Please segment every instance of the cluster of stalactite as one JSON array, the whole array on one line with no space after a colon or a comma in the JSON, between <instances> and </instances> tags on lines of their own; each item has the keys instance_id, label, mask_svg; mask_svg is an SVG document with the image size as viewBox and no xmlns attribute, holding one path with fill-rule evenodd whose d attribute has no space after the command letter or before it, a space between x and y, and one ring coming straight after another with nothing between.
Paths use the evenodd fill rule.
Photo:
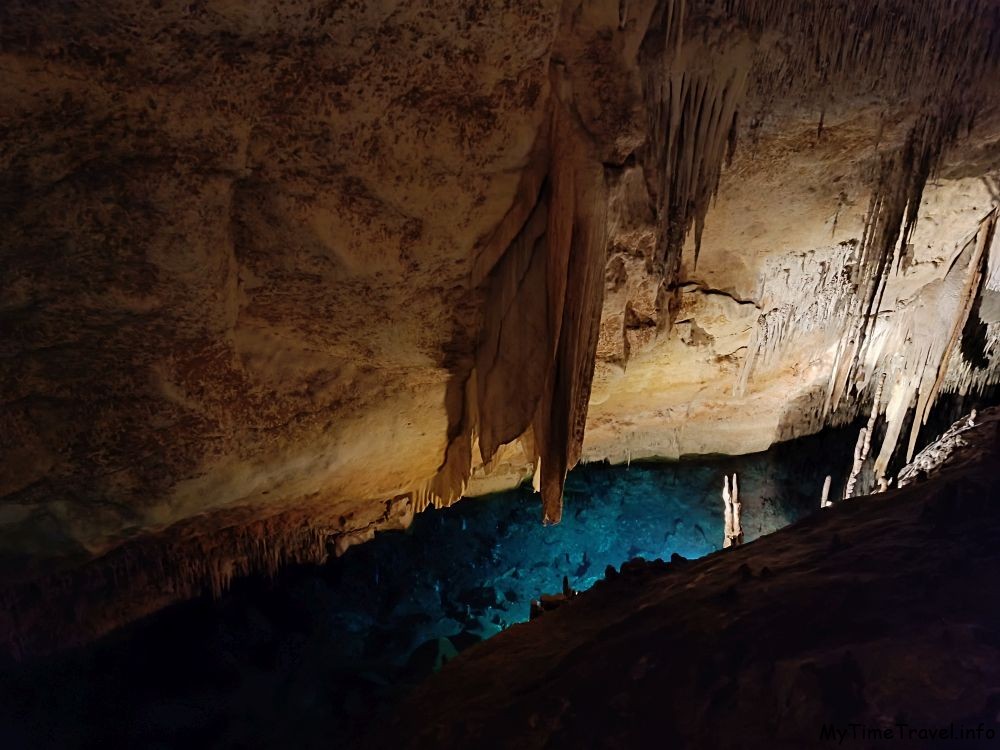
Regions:
<instances>
[{"instance_id":1,"label":"cluster of stalactite","mask_svg":"<svg viewBox=\"0 0 1000 750\"><path fill-rule=\"evenodd\" d=\"M754 67L754 85L759 92L772 97L810 82L821 88L850 78L864 89L916 98L933 97L983 82L1000 54L1000 37L994 32L1000 19L1000 6L987 0L941 0L917 5L910 0L815 0L806 4L791 0L724 0L722 7L725 16L758 33L768 31L782 35L782 41L760 48Z\"/></svg>"},{"instance_id":2,"label":"cluster of stalactite","mask_svg":"<svg viewBox=\"0 0 1000 750\"><path fill-rule=\"evenodd\" d=\"M350 521L316 507L280 512L268 517L248 520L237 510L213 519L195 518L154 535L123 544L79 566L72 560L50 563L46 572L26 570L21 581L6 580L0 592L0 651L19 656L86 642L138 617L177 601L206 593L219 596L234 580L255 573L273 574L291 563L318 563L372 537L375 529L406 528L412 519L414 509L408 498L402 496L386 501L379 512L360 527L352 527Z\"/></svg>"},{"instance_id":3,"label":"cluster of stalactite","mask_svg":"<svg viewBox=\"0 0 1000 750\"><path fill-rule=\"evenodd\" d=\"M995 252L990 254L986 264L988 268L986 277L981 284L962 335L962 343L957 356L952 357L941 388L942 392L957 394L964 397L970 393L983 393L1000 384L1000 259ZM985 243L987 237L980 235Z\"/></svg>"},{"instance_id":4,"label":"cluster of stalactite","mask_svg":"<svg viewBox=\"0 0 1000 750\"><path fill-rule=\"evenodd\" d=\"M797 266L784 266L784 261L769 263L760 275L754 297L765 308L758 318L734 388L734 396L745 396L754 370L769 368L786 356L786 348L797 339L806 336L821 336L825 346L835 347L842 337L855 287L850 270L857 263L857 243L843 242L827 254L811 251L800 255ZM822 404L813 415L819 425L824 418Z\"/></svg>"},{"instance_id":5,"label":"cluster of stalactite","mask_svg":"<svg viewBox=\"0 0 1000 750\"><path fill-rule=\"evenodd\" d=\"M913 457L920 427L925 424L953 363L962 359L962 339L977 299L981 295L991 264L991 249L996 230L999 210L995 207L980 222L975 232L961 245L940 285L931 290L922 304L907 308L898 324L877 341L867 364L868 369L888 374L890 387L886 404L875 404L885 414L886 432L874 469L876 481L883 481L912 408L913 412L905 453L906 461Z\"/></svg>"},{"instance_id":6,"label":"cluster of stalactite","mask_svg":"<svg viewBox=\"0 0 1000 750\"><path fill-rule=\"evenodd\" d=\"M938 162L945 147L955 140L961 128L969 124L973 112L949 101L938 113L922 117L910 132L902 148L884 155L880 165L878 181L873 191L858 259L854 266L853 286L856 290L851 299L850 324L853 329L842 340L827 401L827 409L836 409L848 390L849 380L864 362L891 272L900 270L915 227L924 188L932 169Z\"/></svg>"},{"instance_id":7,"label":"cluster of stalactite","mask_svg":"<svg viewBox=\"0 0 1000 750\"><path fill-rule=\"evenodd\" d=\"M789 91L812 92L822 110L825 92L833 88L864 92L875 91L911 102L925 116L912 131L903 152L884 169L904 176L908 211L903 234L911 233L923 184L941 152L961 125L971 125L1000 56L1000 7L993 3L949 0L916 9L902 0L822 0L805 4L791 0L728 0L722 4L670 0L659 4L643 46L642 60L649 128L644 164L659 212L661 235L659 255L668 282L674 281L688 234L694 231L694 264L700 251L702 229L723 168L736 149L741 112L761 119L777 96ZM899 202L890 202L871 214L880 218L878 247L884 247L901 222L891 213Z\"/></svg>"},{"instance_id":8,"label":"cluster of stalactite","mask_svg":"<svg viewBox=\"0 0 1000 750\"><path fill-rule=\"evenodd\" d=\"M744 391L756 365L778 351L788 337L810 321L837 335L839 351L825 402L816 412L819 422L843 421L867 399L877 318L889 274L899 269L915 226L923 188L946 148L972 124L989 87L983 84L998 70L1000 16L994 3L950 0L916 10L897 0L822 0L804 5L793 0L728 0L721 4L663 0L642 14L647 28L635 62L641 71L648 138L637 151L660 228L655 263L669 289L676 281L686 240L693 231L695 264L705 221L723 169L736 149L742 111L751 108L758 119L776 94L792 89L809 92L846 84L851 92L877 90L910 103L916 117L902 145L887 145L879 156L864 238L846 251L845 268L824 268L836 291L826 285L807 311L789 309L765 312L736 390ZM537 164L523 175L521 196L480 254L472 281L482 289L484 315L474 357L455 368L448 397L449 431L445 457L435 478L413 495L416 509L449 504L463 494L477 447L486 468L501 446L519 439L527 462L535 466L535 486L542 493L545 521L559 521L564 477L580 456L597 339L608 228L606 182L570 103L555 95L547 130L539 136ZM947 359L935 354L938 370L947 372ZM927 404L922 394L919 413L926 414Z\"/></svg>"},{"instance_id":9,"label":"cluster of stalactite","mask_svg":"<svg viewBox=\"0 0 1000 750\"><path fill-rule=\"evenodd\" d=\"M997 210L986 215L973 237L955 253L942 290L928 291L935 298L906 310L892 327L880 325L879 314L891 276L904 271L925 185L951 144L972 128L977 115L994 94L989 83L1000 71L1000 6L989 3L942 2L916 13L896 2L821 2L806 4L733 0L724 4L727 15L750 30L782 30L786 43L757 48L748 89L760 105L785 90L829 86L848 78L861 89L897 92L911 103L917 115L901 145L886 144L878 157L863 238L844 256L842 267L826 266L820 288L805 307L787 305L763 312L737 383L737 395L744 393L755 368L774 359L794 337L817 325L824 326L837 349L825 400L815 417L818 424L844 423L871 402L872 417L886 414L886 434L875 462L874 479L884 486L886 472L908 418L912 416L905 456L912 456L918 431L943 388L954 391L982 390L1000 379L997 369L986 365L994 360L1000 335L994 323L973 326L980 338L970 345L970 318L985 287ZM888 376L886 403L881 403L881 382Z\"/></svg>"},{"instance_id":10,"label":"cluster of stalactite","mask_svg":"<svg viewBox=\"0 0 1000 750\"><path fill-rule=\"evenodd\" d=\"M858 492L886 486L889 464L900 447L908 461L913 455L919 430L924 425L939 394L979 392L1000 381L1000 323L983 311L983 299L995 290L1000 262L993 248L999 208L990 209L970 235L951 252L943 278L925 286L918 297L888 315L879 316L884 292L893 275L903 273L899 261L907 245L907 229L892 233L893 221L904 216L898 205L889 218L875 216L869 222L865 242L847 256L844 267L854 269L846 284L843 269L833 274L825 263L820 273L811 273L804 268L797 278L806 282L819 280L820 288L807 295L812 301L800 306L785 304L762 314L736 386L737 396L745 392L755 367L767 366L800 336L817 327L836 353L824 400L811 416L817 425L847 423L864 409L870 409L868 423L859 436L857 462L851 473L856 478L868 456L877 421L885 428L870 477L858 485ZM872 212L882 211L886 199L876 195L872 200ZM889 228L889 237L873 241L880 223ZM851 481L847 494L857 494Z\"/></svg>"},{"instance_id":11,"label":"cluster of stalactite","mask_svg":"<svg viewBox=\"0 0 1000 750\"><path fill-rule=\"evenodd\" d=\"M708 38L700 34L686 34L685 3L666 3L656 34L647 39L644 51L645 92L649 119L649 135L645 165L659 210L661 237L658 259L669 278L677 274L686 237L693 229L695 244L695 264L700 250L702 233L710 203L717 191L723 165L731 159L736 145L739 109L744 99L754 46L745 33L737 29L726 29Z\"/></svg>"}]
</instances>

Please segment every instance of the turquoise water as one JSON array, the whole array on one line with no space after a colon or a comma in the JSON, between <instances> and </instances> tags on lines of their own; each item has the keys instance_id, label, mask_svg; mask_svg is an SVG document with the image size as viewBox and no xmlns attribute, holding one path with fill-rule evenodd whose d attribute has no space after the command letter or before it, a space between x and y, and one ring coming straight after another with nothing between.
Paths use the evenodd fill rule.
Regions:
<instances>
[{"instance_id":1,"label":"turquoise water","mask_svg":"<svg viewBox=\"0 0 1000 750\"><path fill-rule=\"evenodd\" d=\"M413 647L430 639L463 633L486 638L508 625L528 619L530 599L561 591L564 575L573 589L585 590L603 576L608 565L616 567L633 558L668 559L675 553L690 558L700 557L722 547L722 464L705 462L685 465L586 466L572 473L567 481L564 518L558 526L541 526L539 498L527 488L460 503L450 509L419 515L408 533L381 534L372 544L354 548L338 563L337 587L326 591L334 627L360 641L373 638L373 629L398 638L396 622L408 618ZM741 483L747 541L786 525L817 506L823 479L792 479L783 468L745 459L728 459L724 470L744 470ZM400 660L408 649L397 647Z\"/></svg>"}]
</instances>

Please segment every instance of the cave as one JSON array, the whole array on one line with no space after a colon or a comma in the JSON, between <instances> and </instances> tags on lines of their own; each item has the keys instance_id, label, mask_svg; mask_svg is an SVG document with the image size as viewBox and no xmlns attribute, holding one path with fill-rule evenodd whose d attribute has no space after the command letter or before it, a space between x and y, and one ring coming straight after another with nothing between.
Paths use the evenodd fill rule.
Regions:
<instances>
[{"instance_id":1,"label":"cave","mask_svg":"<svg viewBox=\"0 0 1000 750\"><path fill-rule=\"evenodd\" d=\"M1000 240L1000 3L995 0L251 0L5 0L0 11L0 748L623 748L988 747L1000 742L1000 492Z\"/></svg>"}]
</instances>

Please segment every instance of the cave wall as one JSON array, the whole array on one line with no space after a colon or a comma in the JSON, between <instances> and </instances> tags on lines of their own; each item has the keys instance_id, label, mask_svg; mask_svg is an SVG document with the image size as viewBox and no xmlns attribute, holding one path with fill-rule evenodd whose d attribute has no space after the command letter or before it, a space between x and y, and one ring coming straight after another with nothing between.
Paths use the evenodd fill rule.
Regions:
<instances>
[{"instance_id":1,"label":"cave wall","mask_svg":"<svg viewBox=\"0 0 1000 750\"><path fill-rule=\"evenodd\" d=\"M737 152L733 166L723 172L717 201L709 214L697 267L689 245L677 283L679 306L669 331L658 330L654 283L637 254L626 248L611 260L603 326L607 335L598 352L597 375L584 454L588 459L622 460L716 453L734 454L764 450L775 442L814 432L825 424L843 424L868 407L860 401L843 402L835 413L822 413L839 342L846 338L842 317L855 286L848 274L864 231L872 188L861 178L871 158L879 124L876 112L826 113L822 133L818 136L819 111L782 119L782 129ZM1000 130L995 120L981 124L975 135L949 153L949 162L925 188L907 265L889 278L879 314L880 336L908 335L916 309L924 316L938 308L937 290L962 248L997 205L996 162ZM961 389L963 381L977 377L976 388L996 380L995 353L984 367L973 367L957 353L949 370L948 388ZM921 320L928 331L944 331L959 315L954 306L944 306L940 320ZM996 282L982 285L986 295Z\"/></svg>"},{"instance_id":2,"label":"cave wall","mask_svg":"<svg viewBox=\"0 0 1000 750\"><path fill-rule=\"evenodd\" d=\"M879 372L893 373L885 398L902 432L901 408L940 389L982 387L995 379L996 321L989 312L995 274L981 225L997 202L997 7L991 2L818 2L810 6L737 0L717 3L520 0L504 3L163 2L140 8L126 2L9 2L0 11L0 324L4 328L0 414L0 549L6 642L17 645L43 622L77 622L74 637L84 637L245 572L338 553L382 528L406 525L416 511L534 478L547 522L560 519L564 475L577 461L748 452L852 418L867 407ZM883 352L910 351L911 332L930 325L950 332L933 340L934 368L887 364ZM974 312L984 364L956 355Z\"/></svg>"}]
</instances>

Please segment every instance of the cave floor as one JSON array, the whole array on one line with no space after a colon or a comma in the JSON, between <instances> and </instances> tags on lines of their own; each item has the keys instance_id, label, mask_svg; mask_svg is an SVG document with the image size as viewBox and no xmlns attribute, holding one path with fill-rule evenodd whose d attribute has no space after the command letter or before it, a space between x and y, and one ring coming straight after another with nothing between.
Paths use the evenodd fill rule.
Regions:
<instances>
[{"instance_id":1,"label":"cave floor","mask_svg":"<svg viewBox=\"0 0 1000 750\"><path fill-rule=\"evenodd\" d=\"M638 748L991 747L1000 743L1000 603L1000 494L996 488L997 430L995 425L987 454L929 480L884 494L844 502L752 543L692 561L633 563L558 609L525 626L516 626L468 651L414 691L397 712L394 723L370 738L371 747L484 748Z\"/></svg>"}]
</instances>

